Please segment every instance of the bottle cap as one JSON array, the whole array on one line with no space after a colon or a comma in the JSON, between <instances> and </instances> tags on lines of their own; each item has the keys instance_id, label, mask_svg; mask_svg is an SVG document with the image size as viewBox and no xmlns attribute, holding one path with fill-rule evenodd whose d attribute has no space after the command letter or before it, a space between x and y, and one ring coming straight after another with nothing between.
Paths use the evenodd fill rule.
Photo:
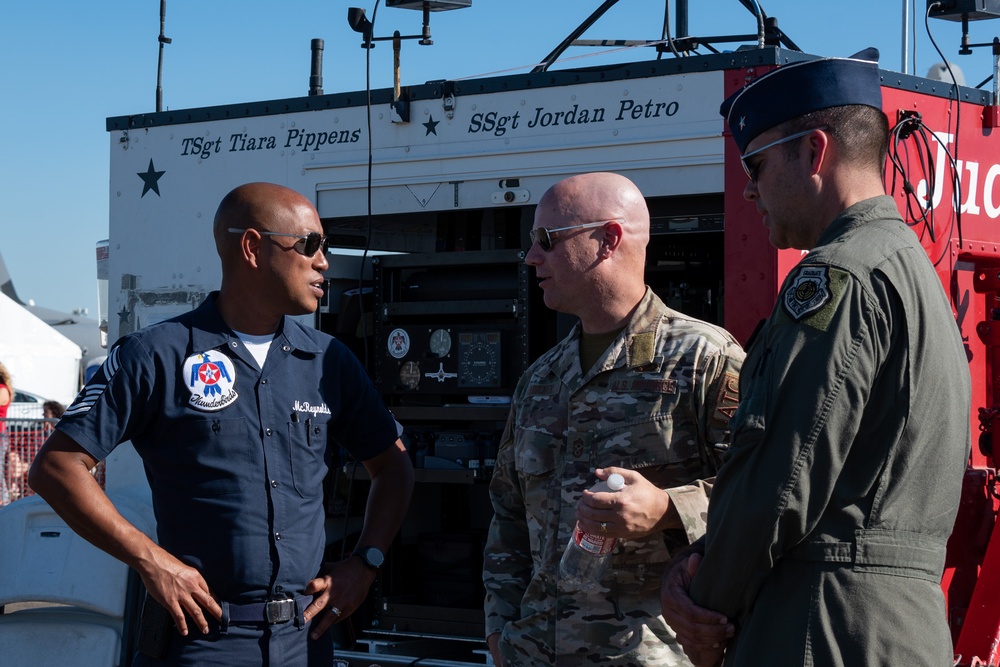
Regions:
<instances>
[{"instance_id":1,"label":"bottle cap","mask_svg":"<svg viewBox=\"0 0 1000 667\"><path fill-rule=\"evenodd\" d=\"M613 473L607 478L607 483L609 490L614 491L619 491L625 486L625 482L624 478L621 474L617 473Z\"/></svg>"}]
</instances>

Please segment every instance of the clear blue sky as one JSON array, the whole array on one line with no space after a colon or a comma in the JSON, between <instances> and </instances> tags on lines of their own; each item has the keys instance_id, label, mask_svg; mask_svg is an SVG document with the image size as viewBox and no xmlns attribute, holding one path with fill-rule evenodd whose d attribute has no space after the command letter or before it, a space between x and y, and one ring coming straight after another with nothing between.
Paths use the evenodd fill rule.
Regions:
<instances>
[{"instance_id":1,"label":"clear blue sky","mask_svg":"<svg viewBox=\"0 0 1000 667\"><path fill-rule=\"evenodd\" d=\"M105 118L154 111L159 24L159 0L104 0L95 3L46 0L8 1L0 9L0 150L3 166L0 181L0 249L21 298L58 311L87 307L96 319L95 243L108 234L109 137L105 130ZM311 38L325 39L324 88L327 93L360 90L365 86L365 52L345 21L349 4L364 7L371 18L375 0L211 0L167 0L166 34L174 40L165 49L163 93L164 108L178 109L301 96L308 92ZM550 51L602 0L473 0L471 8L431 14L433 46L419 46L415 40L403 42L403 85L508 70L525 72ZM903 0L759 0L762 7L807 53L845 57L869 45L881 49L883 68L901 71ZM659 39L663 0L622 0L584 36L605 39ZM737 0L690 0L689 33L695 36L754 33L755 21ZM973 56L958 56L960 24L933 19L930 27L943 52L963 70L967 84L976 85L992 72L990 49L977 49ZM419 33L422 13L379 5L376 16L375 36ZM940 59L926 37L923 22L924 0L909 0L918 13L916 53L909 72L923 74ZM372 87L391 87L391 46L381 42L372 53ZM1000 20L972 22L972 42L990 42L1000 31ZM648 50L615 58L646 59ZM599 64L598 57L573 61L579 65ZM595 51L575 49L565 55L578 57Z\"/></svg>"}]
</instances>

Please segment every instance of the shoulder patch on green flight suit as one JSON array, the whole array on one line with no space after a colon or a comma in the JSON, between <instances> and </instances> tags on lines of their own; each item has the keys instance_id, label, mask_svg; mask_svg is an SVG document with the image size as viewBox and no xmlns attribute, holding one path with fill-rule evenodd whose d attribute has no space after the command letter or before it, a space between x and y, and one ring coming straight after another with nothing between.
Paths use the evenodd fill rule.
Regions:
<instances>
[{"instance_id":1,"label":"shoulder patch on green flight suit","mask_svg":"<svg viewBox=\"0 0 1000 667\"><path fill-rule=\"evenodd\" d=\"M807 324L821 330L826 330L838 306L844 291L844 287L849 279L849 273L827 266L808 265L797 267L786 283L786 288L779 298L782 308L782 313L793 321Z\"/></svg>"}]
</instances>

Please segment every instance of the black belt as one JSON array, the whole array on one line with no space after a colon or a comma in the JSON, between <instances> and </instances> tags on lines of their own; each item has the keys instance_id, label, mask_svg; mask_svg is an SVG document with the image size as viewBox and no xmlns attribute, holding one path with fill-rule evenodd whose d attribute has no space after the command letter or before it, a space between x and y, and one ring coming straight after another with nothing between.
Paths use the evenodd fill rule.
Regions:
<instances>
[{"instance_id":1,"label":"black belt","mask_svg":"<svg viewBox=\"0 0 1000 667\"><path fill-rule=\"evenodd\" d=\"M242 604L227 603L229 623L265 623L270 625L286 623L297 619L312 600L312 596L303 596L299 597L275 599L261 602Z\"/></svg>"}]
</instances>

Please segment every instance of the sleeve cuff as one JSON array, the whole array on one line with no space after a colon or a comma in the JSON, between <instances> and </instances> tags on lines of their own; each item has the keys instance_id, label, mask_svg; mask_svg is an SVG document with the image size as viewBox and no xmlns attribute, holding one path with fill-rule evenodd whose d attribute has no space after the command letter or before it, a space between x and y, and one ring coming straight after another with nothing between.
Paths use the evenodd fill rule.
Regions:
<instances>
[{"instance_id":1,"label":"sleeve cuff","mask_svg":"<svg viewBox=\"0 0 1000 667\"><path fill-rule=\"evenodd\" d=\"M708 504L714 479L701 480L689 485L665 489L679 515L689 543L693 543L705 534L707 518Z\"/></svg>"}]
</instances>

